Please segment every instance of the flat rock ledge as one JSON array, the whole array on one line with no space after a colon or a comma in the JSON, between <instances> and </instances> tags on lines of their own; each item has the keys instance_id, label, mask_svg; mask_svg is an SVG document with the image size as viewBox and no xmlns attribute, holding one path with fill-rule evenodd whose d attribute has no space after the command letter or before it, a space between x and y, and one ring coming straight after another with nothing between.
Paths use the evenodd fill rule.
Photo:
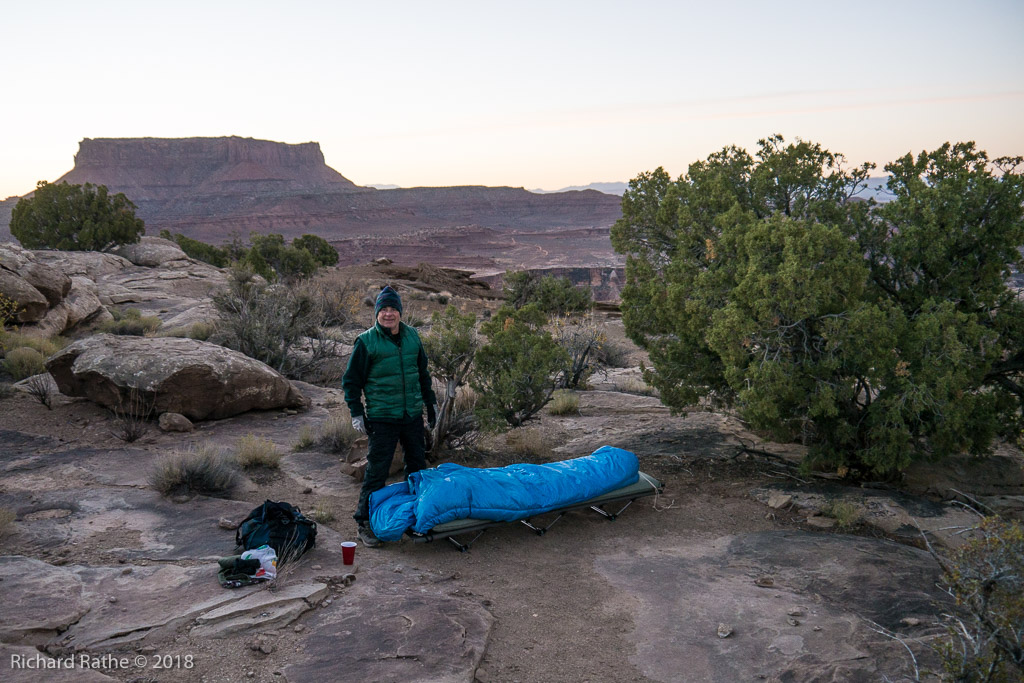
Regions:
<instances>
[{"instance_id":1,"label":"flat rock ledge","mask_svg":"<svg viewBox=\"0 0 1024 683\"><path fill-rule=\"evenodd\" d=\"M322 681L401 681L408 683L472 683L484 652L493 623L493 616L479 603L455 597L407 593L395 595L377 595L346 596L334 604L340 608L319 613L309 625L311 632L303 644L303 656L282 670L287 683L318 683Z\"/></svg>"}]
</instances>

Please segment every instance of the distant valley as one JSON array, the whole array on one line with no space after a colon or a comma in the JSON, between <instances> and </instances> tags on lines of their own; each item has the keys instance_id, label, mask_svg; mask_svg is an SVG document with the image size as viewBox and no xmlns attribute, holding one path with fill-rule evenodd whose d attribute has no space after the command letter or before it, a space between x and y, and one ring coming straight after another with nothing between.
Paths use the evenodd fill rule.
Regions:
<instances>
[{"instance_id":1,"label":"distant valley","mask_svg":"<svg viewBox=\"0 0 1024 683\"><path fill-rule=\"evenodd\" d=\"M222 243L237 235L244 239L250 232L279 233L289 238L309 233L324 237L338 248L344 266L386 256L398 263L428 262L490 275L512 268L578 267L588 269L620 268L624 260L611 249L608 231L621 214L618 196L591 190L539 194L520 188L471 186L380 190L358 186L326 165L318 143L290 144L236 137L171 139L151 138L84 139L72 170L53 182L105 184L112 192L122 192L134 202L151 236L163 229L212 243ZM9 216L18 197L0 203L0 241L10 240Z\"/></svg>"}]
</instances>

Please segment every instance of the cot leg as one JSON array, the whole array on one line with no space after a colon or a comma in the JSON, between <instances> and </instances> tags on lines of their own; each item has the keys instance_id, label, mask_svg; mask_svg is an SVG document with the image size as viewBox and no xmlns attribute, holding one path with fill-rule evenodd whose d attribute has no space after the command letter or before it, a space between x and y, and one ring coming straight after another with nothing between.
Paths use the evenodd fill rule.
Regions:
<instances>
[{"instance_id":1,"label":"cot leg","mask_svg":"<svg viewBox=\"0 0 1024 683\"><path fill-rule=\"evenodd\" d=\"M630 499L624 506L614 513L610 513L599 506L591 506L590 508L610 521L614 521L635 499Z\"/></svg>"},{"instance_id":2,"label":"cot leg","mask_svg":"<svg viewBox=\"0 0 1024 683\"><path fill-rule=\"evenodd\" d=\"M472 544L482 536L485 530L481 530L467 543L462 543L452 536L448 536L447 540L451 542L461 552L467 552Z\"/></svg>"}]
</instances>

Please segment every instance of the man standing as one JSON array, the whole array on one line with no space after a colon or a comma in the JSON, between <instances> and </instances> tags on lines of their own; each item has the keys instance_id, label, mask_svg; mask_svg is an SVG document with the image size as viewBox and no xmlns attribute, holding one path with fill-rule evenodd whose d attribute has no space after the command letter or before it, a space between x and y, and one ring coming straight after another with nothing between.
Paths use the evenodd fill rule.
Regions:
<instances>
[{"instance_id":1,"label":"man standing","mask_svg":"<svg viewBox=\"0 0 1024 683\"><path fill-rule=\"evenodd\" d=\"M366 468L357 509L353 517L358 525L358 535L367 547L376 547L381 543L372 530L369 518L369 499L371 494L384 487L391 465L397 443L401 443L404 452L406 476L426 467L424 448L423 407L427 406L428 420L432 429L436 418L436 398L432 388L426 355L416 330L401 322L402 304L398 292L386 285L377 296L375 307L375 325L357 337L342 383L354 428L368 437L369 444Z\"/></svg>"}]
</instances>

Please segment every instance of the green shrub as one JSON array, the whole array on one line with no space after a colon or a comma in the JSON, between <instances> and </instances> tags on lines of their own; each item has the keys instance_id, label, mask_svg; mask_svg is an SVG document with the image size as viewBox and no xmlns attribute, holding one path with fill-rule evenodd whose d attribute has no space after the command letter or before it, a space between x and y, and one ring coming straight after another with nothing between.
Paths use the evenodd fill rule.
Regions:
<instances>
[{"instance_id":1,"label":"green shrub","mask_svg":"<svg viewBox=\"0 0 1024 683\"><path fill-rule=\"evenodd\" d=\"M314 259L319 265L328 267L336 265L339 260L339 255L336 248L331 245L323 238L312 234L305 234L300 237L293 239L291 246L297 249L304 249L310 253Z\"/></svg>"},{"instance_id":2,"label":"green shrub","mask_svg":"<svg viewBox=\"0 0 1024 683\"><path fill-rule=\"evenodd\" d=\"M64 183L52 184L40 180L33 195L19 200L12 213L9 232L27 249L49 249L95 251L106 251L118 245L138 242L144 231L144 222L135 216L136 206L121 193L109 197L107 187L103 185L95 186L91 184L75 185Z\"/></svg>"},{"instance_id":3,"label":"green shrub","mask_svg":"<svg viewBox=\"0 0 1024 683\"><path fill-rule=\"evenodd\" d=\"M575 392L564 390L559 390L554 393L551 401L548 407L549 412L553 415L561 416L566 415L574 415L579 414L579 397Z\"/></svg>"},{"instance_id":4,"label":"green shrub","mask_svg":"<svg viewBox=\"0 0 1024 683\"><path fill-rule=\"evenodd\" d=\"M229 459L209 445L204 445L193 451L173 453L161 459L149 478L150 487L166 496L192 494L223 496L228 494L236 487L238 480L237 472Z\"/></svg>"},{"instance_id":5,"label":"green shrub","mask_svg":"<svg viewBox=\"0 0 1024 683\"><path fill-rule=\"evenodd\" d=\"M16 381L35 375L46 372L45 359L37 350L27 347L17 347L6 353L3 365L6 371Z\"/></svg>"},{"instance_id":6,"label":"green shrub","mask_svg":"<svg viewBox=\"0 0 1024 683\"><path fill-rule=\"evenodd\" d=\"M958 452L985 453L997 435L1013 438L1023 421L1020 360L1024 354L1024 306L1008 285L1006 273L1024 267L1024 166L1021 158L991 160L971 143L948 144L915 157L909 154L885 167L893 200L881 205L849 200L863 187L873 163L847 173L842 156L805 141L787 145L780 135L760 141L756 157L732 146L690 165L687 174L675 181L661 168L634 178L622 199L623 217L612 227L612 246L626 257L626 284L622 292L623 321L630 338L649 353L662 402L677 411L700 403L735 407L750 425L779 439L807 439L811 464L849 468L861 476L891 475L918 459L934 459Z\"/></svg>"},{"instance_id":7,"label":"green shrub","mask_svg":"<svg viewBox=\"0 0 1024 683\"><path fill-rule=\"evenodd\" d=\"M530 304L518 310L505 306L498 310L493 317L481 326L481 331L490 340L477 351L471 384L478 395L476 414L484 427L493 430L502 430L519 426L532 417L549 401L557 383L558 374L569 364L568 354L556 344L544 327L547 321L545 315L534 305Z\"/></svg>"},{"instance_id":8,"label":"green shrub","mask_svg":"<svg viewBox=\"0 0 1024 683\"><path fill-rule=\"evenodd\" d=\"M258 437L252 434L248 434L237 441L235 456L235 460L241 467L248 469L260 467L270 469L279 468L282 456L273 442L265 438Z\"/></svg>"},{"instance_id":9,"label":"green shrub","mask_svg":"<svg viewBox=\"0 0 1024 683\"><path fill-rule=\"evenodd\" d=\"M196 240L179 233L172 234L166 230L160 230L160 237L176 242L185 254L191 258L205 262L219 268L226 267L230 262L230 256L227 248L219 247Z\"/></svg>"},{"instance_id":10,"label":"green shrub","mask_svg":"<svg viewBox=\"0 0 1024 683\"><path fill-rule=\"evenodd\" d=\"M161 320L155 316L143 316L139 310L130 308L121 310L117 309L112 310L113 320L106 321L99 326L99 331L116 335L137 336L144 336L151 335L161 326Z\"/></svg>"},{"instance_id":11,"label":"green shrub","mask_svg":"<svg viewBox=\"0 0 1024 683\"><path fill-rule=\"evenodd\" d=\"M341 348L323 331L326 315L321 301L302 289L284 284L269 285L256 279L253 274L242 269L233 269L228 290L212 297L221 318L210 341L235 350L264 363L292 379L331 381L341 358ZM334 372L324 372L334 367Z\"/></svg>"},{"instance_id":12,"label":"green shrub","mask_svg":"<svg viewBox=\"0 0 1024 683\"><path fill-rule=\"evenodd\" d=\"M442 445L454 445L453 440L463 440L473 423L461 417L472 413L472 406L467 410L458 408L457 398L464 390L468 390L465 384L470 374L480 342L475 330L475 317L471 314L461 315L455 306L449 305L444 310L433 312L430 332L422 337L423 346L430 363L432 377L443 385L444 389L436 393L439 401L437 420L433 436L435 443Z\"/></svg>"},{"instance_id":13,"label":"green shrub","mask_svg":"<svg viewBox=\"0 0 1024 683\"><path fill-rule=\"evenodd\" d=\"M592 293L589 288L575 287L568 278L549 275L542 276L530 271L506 271L503 281L503 289L506 303L518 310L529 304L536 304L545 314L563 316L575 313L582 313L590 310L593 305Z\"/></svg>"}]
</instances>

